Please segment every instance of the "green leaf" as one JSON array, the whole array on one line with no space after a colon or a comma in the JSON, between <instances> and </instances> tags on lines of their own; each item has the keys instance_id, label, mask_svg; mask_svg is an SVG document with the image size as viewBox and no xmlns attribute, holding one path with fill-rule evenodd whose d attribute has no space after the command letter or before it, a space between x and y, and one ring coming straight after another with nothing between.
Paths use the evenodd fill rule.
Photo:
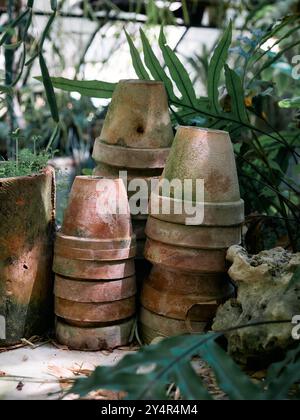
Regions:
<instances>
[{"instance_id":1,"label":"green leaf","mask_svg":"<svg viewBox=\"0 0 300 420\"><path fill-rule=\"evenodd\" d=\"M208 96L211 102L213 111L217 113L220 109L219 100L219 94L218 89L221 73L222 70L226 62L228 55L229 48L231 44L232 38L232 22L230 22L229 26L225 32L221 40L215 50L210 62L208 72Z\"/></svg>"},{"instance_id":2,"label":"green leaf","mask_svg":"<svg viewBox=\"0 0 300 420\"><path fill-rule=\"evenodd\" d=\"M267 392L266 393L267 399L272 400L280 400L285 399L292 385L300 380L300 344L298 344L296 348L288 352L285 359L283 361L276 364L272 365L268 372L266 383Z\"/></svg>"},{"instance_id":3,"label":"green leaf","mask_svg":"<svg viewBox=\"0 0 300 420\"><path fill-rule=\"evenodd\" d=\"M196 373L189 362L185 362L184 365L182 364L175 365L174 370L171 376L171 381L179 385L180 392L182 396L185 400L212 400L212 398L207 390L204 386L202 382L200 377Z\"/></svg>"},{"instance_id":4,"label":"green leaf","mask_svg":"<svg viewBox=\"0 0 300 420\"><path fill-rule=\"evenodd\" d=\"M166 88L169 97L171 101L179 101L179 99L175 96L172 83L162 67L159 61L154 53L146 36L141 28L140 31L143 47L144 55L144 59L146 64L152 75L155 80L159 80L163 82Z\"/></svg>"},{"instance_id":5,"label":"green leaf","mask_svg":"<svg viewBox=\"0 0 300 420\"><path fill-rule=\"evenodd\" d=\"M241 370L227 353L214 341L209 341L200 348L198 352L214 371L218 384L223 391L229 396L231 400L257 400L264 399L262 395L262 388L254 384L248 376L244 373Z\"/></svg>"},{"instance_id":6,"label":"green leaf","mask_svg":"<svg viewBox=\"0 0 300 420\"><path fill-rule=\"evenodd\" d=\"M150 78L148 73L140 57L140 55L127 31L125 30L126 37L130 48L130 51L133 65L136 73L140 80L150 80Z\"/></svg>"},{"instance_id":7,"label":"green leaf","mask_svg":"<svg viewBox=\"0 0 300 420\"><path fill-rule=\"evenodd\" d=\"M279 102L279 104L278 104L280 108L300 108L300 97L294 97L296 98L289 99L285 99Z\"/></svg>"},{"instance_id":8,"label":"green leaf","mask_svg":"<svg viewBox=\"0 0 300 420\"><path fill-rule=\"evenodd\" d=\"M248 118L244 100L244 90L242 85L242 81L235 71L229 68L230 67L225 63L225 70L226 86L231 99L232 114L242 123L248 123Z\"/></svg>"},{"instance_id":9,"label":"green leaf","mask_svg":"<svg viewBox=\"0 0 300 420\"><path fill-rule=\"evenodd\" d=\"M58 109L56 101L56 99L53 87L47 66L42 53L41 54L40 52L39 57L40 66L42 74L42 79L45 89L48 102L53 120L57 123L59 122L59 116Z\"/></svg>"},{"instance_id":10,"label":"green leaf","mask_svg":"<svg viewBox=\"0 0 300 420\"><path fill-rule=\"evenodd\" d=\"M57 9L57 0L51 0L51 9L54 11L58 10Z\"/></svg>"},{"instance_id":11,"label":"green leaf","mask_svg":"<svg viewBox=\"0 0 300 420\"><path fill-rule=\"evenodd\" d=\"M162 51L165 62L169 70L171 76L173 80L176 84L178 89L182 95L182 101L185 102L191 106L195 106L197 100L193 85L187 71L175 53L171 49L167 44L162 27L159 38L159 44Z\"/></svg>"},{"instance_id":12,"label":"green leaf","mask_svg":"<svg viewBox=\"0 0 300 420\"><path fill-rule=\"evenodd\" d=\"M58 77L52 77L51 79L52 83L55 88L70 92L77 92L84 96L95 98L111 98L115 89L116 84L112 83L97 81L82 81L72 80L64 78ZM35 78L40 81L43 79L40 77Z\"/></svg>"}]
</instances>

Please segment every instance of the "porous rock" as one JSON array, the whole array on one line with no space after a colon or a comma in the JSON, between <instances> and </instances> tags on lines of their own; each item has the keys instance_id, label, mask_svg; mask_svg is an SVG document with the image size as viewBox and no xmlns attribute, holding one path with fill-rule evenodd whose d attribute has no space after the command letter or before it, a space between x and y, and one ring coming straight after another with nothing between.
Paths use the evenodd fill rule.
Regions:
<instances>
[{"instance_id":1,"label":"porous rock","mask_svg":"<svg viewBox=\"0 0 300 420\"><path fill-rule=\"evenodd\" d=\"M290 282L296 270L300 265L300 253L293 254L281 248L265 251L253 256L248 255L245 249L239 246L233 246L228 250L227 259L232 264L228 274L237 286L237 299L231 299L219 308L213 326L214 331L225 330L232 327L257 322L290 320L296 315L300 315L300 284L291 284ZM229 353L239 362L243 364L260 363L265 364L278 359L289 348L296 344L292 337L293 324L289 323L284 323L250 327L237 330L227 335Z\"/></svg>"}]
</instances>

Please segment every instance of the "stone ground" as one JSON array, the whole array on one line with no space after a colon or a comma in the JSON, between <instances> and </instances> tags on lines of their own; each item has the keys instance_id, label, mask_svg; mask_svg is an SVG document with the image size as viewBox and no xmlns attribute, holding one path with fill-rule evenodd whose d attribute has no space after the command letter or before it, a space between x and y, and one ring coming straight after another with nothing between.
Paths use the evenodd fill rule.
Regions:
<instances>
[{"instance_id":1,"label":"stone ground","mask_svg":"<svg viewBox=\"0 0 300 420\"><path fill-rule=\"evenodd\" d=\"M80 375L85 376L89 375L96 366L107 366L116 364L123 356L129 352L129 348L120 349L110 352L106 351L96 352L86 352L72 351L57 347L51 343L46 343L35 348L31 346L5 351L0 349L0 400L17 400L56 399L62 397L62 391L66 390L70 385L70 381ZM104 392L96 397L106 399L115 399L118 397L112 393L106 393Z\"/></svg>"}]
</instances>

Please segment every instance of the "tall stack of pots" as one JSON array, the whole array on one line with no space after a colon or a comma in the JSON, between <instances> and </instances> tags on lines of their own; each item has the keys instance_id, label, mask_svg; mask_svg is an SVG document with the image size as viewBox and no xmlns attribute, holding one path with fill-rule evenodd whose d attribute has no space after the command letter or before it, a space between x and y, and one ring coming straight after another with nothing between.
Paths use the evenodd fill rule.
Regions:
<instances>
[{"instance_id":1,"label":"tall stack of pots","mask_svg":"<svg viewBox=\"0 0 300 420\"><path fill-rule=\"evenodd\" d=\"M133 234L127 195L123 182L119 179L109 180L99 177L76 177L72 188L61 231L57 234L53 270L55 274L55 292L56 335L59 342L71 348L81 350L99 350L127 344L134 324L136 286L134 260L136 249L136 242Z\"/></svg>"},{"instance_id":2,"label":"tall stack of pots","mask_svg":"<svg viewBox=\"0 0 300 420\"><path fill-rule=\"evenodd\" d=\"M53 246L55 230L55 185L54 170L49 167L35 175L11 178L0 178L0 320L0 347L17 344L22 338L30 338L35 335L41 335L48 331L53 321L53 277L51 268L53 261Z\"/></svg>"},{"instance_id":3,"label":"tall stack of pots","mask_svg":"<svg viewBox=\"0 0 300 420\"><path fill-rule=\"evenodd\" d=\"M140 193L140 207L146 210L151 190L151 180L158 179L162 173L173 139L173 132L169 112L167 95L163 83L155 81L131 80L123 80L118 83L112 98L100 137L96 139L93 154L93 158L98 164L93 174L111 178L118 178L120 171L127 171L127 186L129 199L134 197L135 193ZM144 258L145 236L145 228L148 216L147 211L132 212L133 229L137 239L137 272L140 283L147 267L147 263ZM133 180L145 180L148 189L141 195L139 189L133 184L131 189L129 183Z\"/></svg>"},{"instance_id":4,"label":"tall stack of pots","mask_svg":"<svg viewBox=\"0 0 300 420\"><path fill-rule=\"evenodd\" d=\"M141 332L145 341L150 342L155 336L169 336L193 331L200 332L209 327L219 305L233 295L234 289L227 276L226 253L229 246L241 243L241 228L244 218L244 204L241 199L232 144L228 132L190 127L180 127L176 136L160 182L179 180L183 191L157 189L151 196L151 204L155 201L155 206L150 208L151 212L146 229L147 240L145 252L145 256L154 266L149 277L144 283L141 300L142 304L140 319ZM204 216L191 221L191 215L186 210L186 204L192 205ZM204 190L198 198L196 184L197 180L204 180ZM192 182L184 184L185 179ZM178 205L183 210L178 212Z\"/></svg>"}]
</instances>

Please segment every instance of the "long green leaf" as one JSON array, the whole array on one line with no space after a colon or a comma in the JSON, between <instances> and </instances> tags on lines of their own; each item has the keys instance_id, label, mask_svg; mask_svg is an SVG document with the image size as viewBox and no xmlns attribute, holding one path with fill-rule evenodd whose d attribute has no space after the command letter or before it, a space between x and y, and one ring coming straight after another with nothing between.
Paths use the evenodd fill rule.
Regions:
<instances>
[{"instance_id":1,"label":"long green leaf","mask_svg":"<svg viewBox=\"0 0 300 420\"><path fill-rule=\"evenodd\" d=\"M141 59L140 55L127 31L125 30L126 37L130 48L130 50L133 66L138 77L142 80L150 80L149 74L148 73Z\"/></svg>"},{"instance_id":2,"label":"long green leaf","mask_svg":"<svg viewBox=\"0 0 300 420\"><path fill-rule=\"evenodd\" d=\"M162 27L159 38L159 45L162 51L165 62L169 70L171 76L173 80L176 84L178 88L182 95L182 101L187 103L191 106L194 106L196 104L197 100L194 88L188 73L183 65L175 53L167 44Z\"/></svg>"},{"instance_id":3,"label":"long green leaf","mask_svg":"<svg viewBox=\"0 0 300 420\"><path fill-rule=\"evenodd\" d=\"M287 353L286 357L283 361L276 364L272 365L268 372L266 383L267 392L266 393L267 399L274 400L281 400L287 397L287 395L292 385L300 380L300 343L296 348Z\"/></svg>"},{"instance_id":4,"label":"long green leaf","mask_svg":"<svg viewBox=\"0 0 300 420\"><path fill-rule=\"evenodd\" d=\"M77 92L84 96L95 98L107 98L107 99L111 98L115 89L116 85L115 83L111 83L98 81L82 81L74 80L58 77L52 77L51 80L54 87L61 90L69 92ZM40 77L35 78L40 81L43 79Z\"/></svg>"},{"instance_id":5,"label":"long green leaf","mask_svg":"<svg viewBox=\"0 0 300 420\"><path fill-rule=\"evenodd\" d=\"M180 390L181 396L186 400L212 400L212 398L207 390L204 386L199 375L197 375L192 366L190 362L185 362L184 365L179 364L174 367L174 370L170 376L171 377L171 381L178 385Z\"/></svg>"},{"instance_id":6,"label":"long green leaf","mask_svg":"<svg viewBox=\"0 0 300 420\"><path fill-rule=\"evenodd\" d=\"M163 82L166 88L169 97L171 101L178 100L175 96L172 83L162 67L159 61L154 53L146 36L141 28L140 31L143 47L144 55L144 59L146 64L152 75L155 80L159 80Z\"/></svg>"},{"instance_id":7,"label":"long green leaf","mask_svg":"<svg viewBox=\"0 0 300 420\"><path fill-rule=\"evenodd\" d=\"M231 102L232 114L242 123L248 123L248 118L245 104L244 99L244 91L241 80L234 70L230 69L228 65L225 63L225 70L226 86L229 94L231 98Z\"/></svg>"},{"instance_id":8,"label":"long green leaf","mask_svg":"<svg viewBox=\"0 0 300 420\"><path fill-rule=\"evenodd\" d=\"M205 344L199 349L199 353L210 366L213 369L217 379L218 384L223 391L229 396L231 400L258 400L263 399L262 388L254 384L248 376L244 373L241 370L227 353L217 344L213 341L210 341Z\"/></svg>"},{"instance_id":9,"label":"long green leaf","mask_svg":"<svg viewBox=\"0 0 300 420\"><path fill-rule=\"evenodd\" d=\"M218 113L220 109L219 100L219 94L218 90L221 72L226 62L228 55L229 48L231 44L232 38L232 24L231 21L221 40L215 50L210 62L208 72L208 96L211 102L212 106L212 110L216 113Z\"/></svg>"},{"instance_id":10,"label":"long green leaf","mask_svg":"<svg viewBox=\"0 0 300 420\"><path fill-rule=\"evenodd\" d=\"M59 122L59 116L57 104L55 95L53 87L51 80L46 63L43 56L42 52L40 52L39 57L40 66L42 74L42 79L45 89L48 102L53 120L57 123Z\"/></svg>"}]
</instances>

